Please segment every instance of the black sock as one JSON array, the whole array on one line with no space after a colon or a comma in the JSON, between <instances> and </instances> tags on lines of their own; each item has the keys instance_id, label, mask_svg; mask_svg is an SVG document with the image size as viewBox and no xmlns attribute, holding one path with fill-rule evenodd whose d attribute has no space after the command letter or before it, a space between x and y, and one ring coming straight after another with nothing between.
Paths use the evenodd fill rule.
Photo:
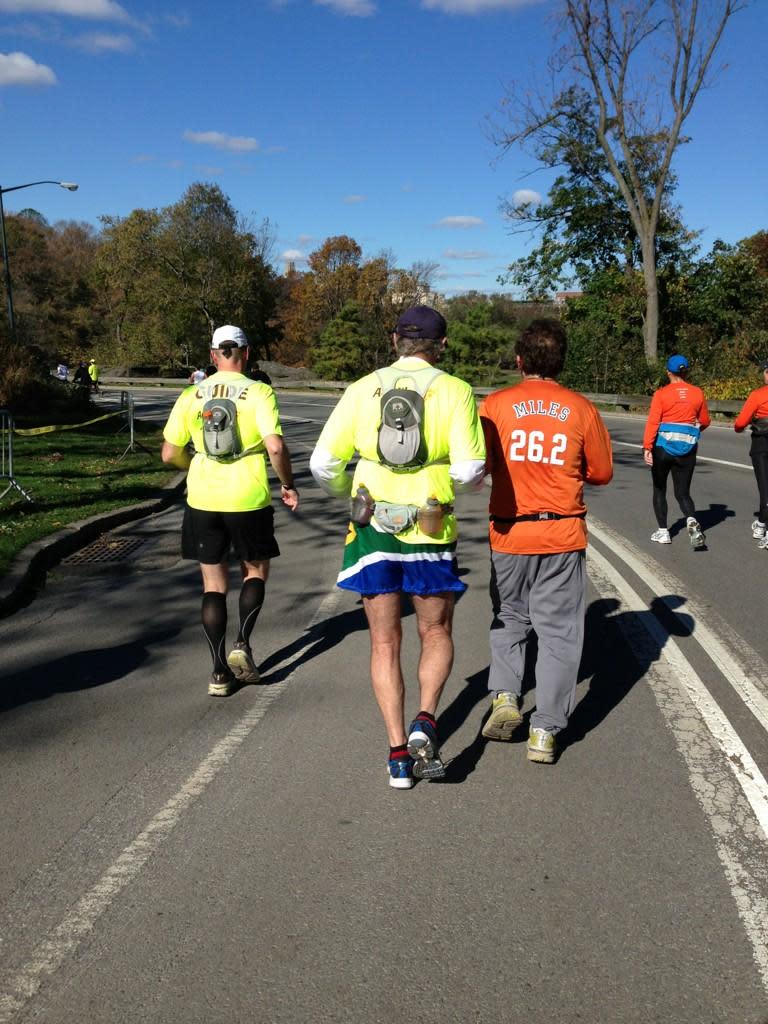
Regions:
<instances>
[{"instance_id":1,"label":"black sock","mask_svg":"<svg viewBox=\"0 0 768 1024\"><path fill-rule=\"evenodd\" d=\"M389 750L390 750L389 756L390 760L405 760L410 757L407 750L407 746L403 744L395 747L390 746Z\"/></svg>"},{"instance_id":2,"label":"black sock","mask_svg":"<svg viewBox=\"0 0 768 1024\"><path fill-rule=\"evenodd\" d=\"M263 604L265 593L265 582L259 578L250 578L243 583L239 599L239 628L236 643L248 643L251 633Z\"/></svg>"},{"instance_id":3,"label":"black sock","mask_svg":"<svg viewBox=\"0 0 768 1024\"><path fill-rule=\"evenodd\" d=\"M202 620L203 628L211 650L213 661L213 672L218 673L227 671L225 656L225 639L227 619L226 595L216 592L204 592L202 600Z\"/></svg>"}]
</instances>

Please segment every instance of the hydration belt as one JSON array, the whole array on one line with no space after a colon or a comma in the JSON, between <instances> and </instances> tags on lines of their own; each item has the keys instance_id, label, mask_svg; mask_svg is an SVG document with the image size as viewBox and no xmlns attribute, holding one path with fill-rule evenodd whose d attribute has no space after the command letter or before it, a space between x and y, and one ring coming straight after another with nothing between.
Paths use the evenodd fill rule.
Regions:
<instances>
[{"instance_id":1,"label":"hydration belt","mask_svg":"<svg viewBox=\"0 0 768 1024\"><path fill-rule=\"evenodd\" d=\"M570 518L585 518L586 512L567 514L561 514L554 512L543 511L509 518L492 515L489 518L491 522L496 523L513 524L519 522L559 520Z\"/></svg>"}]
</instances>

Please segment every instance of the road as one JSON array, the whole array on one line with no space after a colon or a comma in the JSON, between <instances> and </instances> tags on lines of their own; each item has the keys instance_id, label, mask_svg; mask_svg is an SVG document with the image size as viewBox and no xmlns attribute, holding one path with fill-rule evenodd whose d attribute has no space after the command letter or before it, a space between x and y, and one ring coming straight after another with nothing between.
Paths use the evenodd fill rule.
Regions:
<instances>
[{"instance_id":1,"label":"road","mask_svg":"<svg viewBox=\"0 0 768 1024\"><path fill-rule=\"evenodd\" d=\"M4 827L0 840L0 1021L309 1024L419 1020L425 1024L555 1021L763 1024L768 1020L768 647L760 591L767 557L749 537L756 495L744 439L717 425L706 433L692 489L709 542L706 551L692 551L683 532L667 548L651 544L650 480L639 454L642 420L609 415L617 472L611 487L588 490L591 537L586 641L576 708L555 767L526 762L523 732L511 745L485 743L479 732L487 703L487 494L460 497L460 563L468 588L456 612L456 661L438 719L449 769L446 779L399 793L386 786L384 736L370 691L366 629L359 602L334 587L344 533L345 511L312 487L306 461L333 397L281 393L280 404L303 498L298 515L277 511L280 548L253 640L264 681L222 701L207 698L208 658L200 628L197 568L178 560L179 507L121 530L136 546L125 562L59 566L34 604L1 622L0 771ZM139 414L160 417L170 397L137 392ZM413 620L407 616L406 660L414 666Z\"/></svg>"}]
</instances>

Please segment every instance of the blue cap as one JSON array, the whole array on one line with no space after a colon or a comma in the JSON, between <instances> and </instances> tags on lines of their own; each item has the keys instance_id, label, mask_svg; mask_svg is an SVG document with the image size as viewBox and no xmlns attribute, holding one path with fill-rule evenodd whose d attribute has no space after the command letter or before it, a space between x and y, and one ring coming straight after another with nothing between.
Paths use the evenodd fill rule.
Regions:
<instances>
[{"instance_id":1,"label":"blue cap","mask_svg":"<svg viewBox=\"0 0 768 1024\"><path fill-rule=\"evenodd\" d=\"M689 368L688 360L683 355L672 355L667 362L666 367L669 372L676 374L681 371Z\"/></svg>"}]
</instances>

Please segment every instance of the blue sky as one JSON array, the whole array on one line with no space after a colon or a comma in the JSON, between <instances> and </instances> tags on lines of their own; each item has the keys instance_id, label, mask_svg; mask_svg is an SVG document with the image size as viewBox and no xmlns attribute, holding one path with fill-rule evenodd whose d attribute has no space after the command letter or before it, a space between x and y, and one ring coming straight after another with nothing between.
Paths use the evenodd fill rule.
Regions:
<instances>
[{"instance_id":1,"label":"blue sky","mask_svg":"<svg viewBox=\"0 0 768 1024\"><path fill-rule=\"evenodd\" d=\"M532 244L527 236L511 235L499 211L499 201L523 187L545 193L550 179L522 152L500 155L488 138L487 118L496 114L507 83L541 81L552 45L552 0L256 0L149 4L139 0L0 0L0 185L5 188L46 177L79 182L77 193L46 185L5 196L6 210L37 208L51 223L64 218L95 223L101 214L124 216L137 207L160 207L176 201L192 181L216 181L241 213L258 221L268 216L276 231L275 260L279 268L289 253L297 263L331 234L350 234L369 257L388 249L402 267L423 259L440 264L435 286L444 293L497 289L496 276ZM705 249L718 237L732 242L768 226L766 128L768 0L757 0L729 23L719 57L727 66L700 99L686 128L693 141L681 150L675 165L680 177L679 197L688 227L702 230Z\"/></svg>"}]
</instances>

